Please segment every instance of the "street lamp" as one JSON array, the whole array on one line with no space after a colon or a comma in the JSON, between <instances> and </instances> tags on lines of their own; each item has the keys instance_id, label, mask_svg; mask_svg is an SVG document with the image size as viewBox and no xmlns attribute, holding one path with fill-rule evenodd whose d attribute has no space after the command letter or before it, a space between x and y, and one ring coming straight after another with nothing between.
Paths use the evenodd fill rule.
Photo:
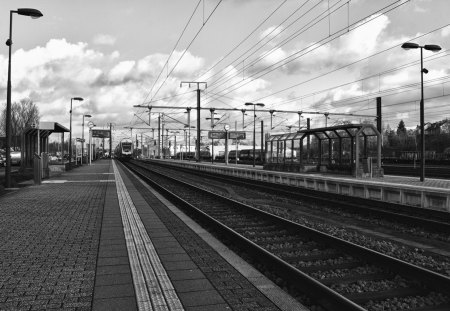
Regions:
<instances>
[{"instance_id":1,"label":"street lamp","mask_svg":"<svg viewBox=\"0 0 450 311\"><path fill-rule=\"evenodd\" d=\"M92 146L92 128L96 126L92 121L90 121L88 122L89 132L89 165L91 165L92 159L92 155L93 151Z\"/></svg>"},{"instance_id":2,"label":"street lamp","mask_svg":"<svg viewBox=\"0 0 450 311\"><path fill-rule=\"evenodd\" d=\"M8 69L7 94L6 117L6 157L5 180L5 187L10 189L11 185L11 146L11 65L12 39L12 17L14 12L20 15L29 16L35 19L43 16L43 14L38 10L30 8L20 8L16 11L12 10L10 12L10 18L9 37L6 42L6 44L9 48Z\"/></svg>"},{"instance_id":3,"label":"street lamp","mask_svg":"<svg viewBox=\"0 0 450 311\"><path fill-rule=\"evenodd\" d=\"M264 104L262 103L250 103L248 102L244 104L247 106L253 106L254 110L254 114L253 131L253 167L255 167L256 160L255 149L255 143L256 139L255 134L256 128L255 130L256 118L256 106L264 107Z\"/></svg>"},{"instance_id":4,"label":"street lamp","mask_svg":"<svg viewBox=\"0 0 450 311\"><path fill-rule=\"evenodd\" d=\"M72 102L73 100L78 101L83 101L84 99L80 97L73 97L72 99L71 97L70 115L70 124L69 141L69 169L71 169L72 151Z\"/></svg>"},{"instance_id":5,"label":"street lamp","mask_svg":"<svg viewBox=\"0 0 450 311\"><path fill-rule=\"evenodd\" d=\"M437 52L441 50L441 47L437 45L427 45L421 46L416 43L406 42L401 47L406 50L420 48L421 68L421 90L420 113L420 126L421 144L420 153L421 157L420 164L420 181L424 182L425 174L425 139L424 126L425 124L424 119L424 101L423 78L423 74L428 72L427 68L423 68L423 49L432 51L433 52Z\"/></svg>"},{"instance_id":6,"label":"street lamp","mask_svg":"<svg viewBox=\"0 0 450 311\"><path fill-rule=\"evenodd\" d=\"M85 116L87 118L91 118L92 116L88 114L84 114L86 115L83 115L82 128L82 149L81 160L81 164L83 164L84 150L84 141L85 143L84 136L84 120Z\"/></svg>"}]
</instances>

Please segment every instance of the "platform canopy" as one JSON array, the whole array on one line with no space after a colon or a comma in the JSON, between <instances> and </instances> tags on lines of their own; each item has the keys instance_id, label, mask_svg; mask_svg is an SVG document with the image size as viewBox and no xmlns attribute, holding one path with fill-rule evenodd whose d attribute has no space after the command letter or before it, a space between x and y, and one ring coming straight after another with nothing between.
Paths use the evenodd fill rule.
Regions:
<instances>
[{"instance_id":1,"label":"platform canopy","mask_svg":"<svg viewBox=\"0 0 450 311\"><path fill-rule=\"evenodd\" d=\"M39 126L40 134L41 137L47 137L53 133L63 133L71 131L57 122L39 122ZM23 133L24 135L33 136L37 136L37 127L35 126L30 126L25 129Z\"/></svg>"},{"instance_id":2,"label":"platform canopy","mask_svg":"<svg viewBox=\"0 0 450 311\"><path fill-rule=\"evenodd\" d=\"M376 169L381 170L381 134L373 124L345 124L336 126L308 129L303 129L296 132L271 135L266 141L266 163L267 168L276 167L278 168L280 163L283 164L281 169L300 171L305 169L304 165L314 164L318 166L327 165L327 169L342 169L347 165L356 176L362 176L360 160L368 158L368 143L367 139L372 136L376 137ZM313 152L310 143L311 135L317 139L317 150ZM303 150L303 140L307 140L306 153ZM360 146L360 137L363 137L363 146ZM346 140L350 141L345 146L345 151L343 141ZM337 141L337 148L334 148L334 141ZM327 144L327 148L323 148L322 143ZM323 162L328 157L328 163ZM345 154L346 157L345 162L343 157Z\"/></svg>"},{"instance_id":3,"label":"platform canopy","mask_svg":"<svg viewBox=\"0 0 450 311\"><path fill-rule=\"evenodd\" d=\"M37 153L38 129L35 123L31 126L28 126L23 132L21 154L21 165L22 169L33 166L33 155ZM48 153L48 137L53 133L65 133L71 131L57 122L39 122L39 133L40 149L41 153ZM63 142L64 138L62 137L61 141Z\"/></svg>"}]
</instances>

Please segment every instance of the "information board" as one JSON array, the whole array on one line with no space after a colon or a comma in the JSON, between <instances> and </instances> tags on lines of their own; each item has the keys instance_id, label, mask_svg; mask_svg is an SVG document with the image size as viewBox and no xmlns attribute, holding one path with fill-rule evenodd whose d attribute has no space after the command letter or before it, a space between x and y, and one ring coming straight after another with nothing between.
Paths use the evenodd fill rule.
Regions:
<instances>
[{"instance_id":1,"label":"information board","mask_svg":"<svg viewBox=\"0 0 450 311\"><path fill-rule=\"evenodd\" d=\"M208 134L208 138L211 139L225 139L226 137L226 132L224 131L209 131Z\"/></svg>"},{"instance_id":2,"label":"information board","mask_svg":"<svg viewBox=\"0 0 450 311\"><path fill-rule=\"evenodd\" d=\"M239 131L230 131L229 134L229 139L237 139L241 140L242 139L246 139L246 133L242 131L241 132Z\"/></svg>"},{"instance_id":3,"label":"information board","mask_svg":"<svg viewBox=\"0 0 450 311\"><path fill-rule=\"evenodd\" d=\"M92 137L99 138L109 138L110 136L110 130L104 130L96 129L92 129Z\"/></svg>"}]
</instances>

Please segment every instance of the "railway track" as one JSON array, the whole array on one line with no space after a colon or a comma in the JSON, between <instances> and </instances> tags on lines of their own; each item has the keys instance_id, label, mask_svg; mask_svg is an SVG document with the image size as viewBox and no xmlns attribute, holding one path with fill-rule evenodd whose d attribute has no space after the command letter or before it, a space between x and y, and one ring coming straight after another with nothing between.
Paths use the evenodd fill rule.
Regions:
<instances>
[{"instance_id":1,"label":"railway track","mask_svg":"<svg viewBox=\"0 0 450 311\"><path fill-rule=\"evenodd\" d=\"M253 180L247 180L230 176L220 175L199 171L190 170L177 167L176 171L183 171L190 174L198 176L205 176L210 179L216 180L251 189L255 189L264 193L273 194L280 197L319 204L326 204L347 211L369 217L376 217L405 224L409 226L419 227L432 232L450 234L450 213L436 210L426 209L398 204L341 195L289 186L284 184L282 185ZM173 166L158 163L158 165L173 170ZM153 162L152 165L157 165Z\"/></svg>"},{"instance_id":2,"label":"railway track","mask_svg":"<svg viewBox=\"0 0 450 311\"><path fill-rule=\"evenodd\" d=\"M382 254L279 217L176 179L134 164L128 163L130 168L173 202L215 231L227 237L230 241L251 256L253 260L260 262L277 274L285 281L308 295L328 310L390 310L391 305L398 304L411 307L410 310L428 310L441 311L450 309L450 298L446 295L450 290L450 278Z\"/></svg>"},{"instance_id":3,"label":"railway track","mask_svg":"<svg viewBox=\"0 0 450 311\"><path fill-rule=\"evenodd\" d=\"M387 164L382 166L384 170L384 174L389 175L413 176L420 177L420 166L419 164L415 166L414 165L400 164L395 165L393 164ZM437 178L446 179L450 178L450 166L439 166L425 165L425 178Z\"/></svg>"}]
</instances>

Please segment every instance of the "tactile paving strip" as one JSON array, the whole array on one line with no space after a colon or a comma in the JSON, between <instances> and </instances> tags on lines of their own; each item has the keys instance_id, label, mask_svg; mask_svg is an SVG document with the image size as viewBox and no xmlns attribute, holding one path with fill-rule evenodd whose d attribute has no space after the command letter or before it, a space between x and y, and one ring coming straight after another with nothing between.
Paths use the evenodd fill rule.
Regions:
<instances>
[{"instance_id":1,"label":"tactile paving strip","mask_svg":"<svg viewBox=\"0 0 450 311\"><path fill-rule=\"evenodd\" d=\"M117 191L124 230L134 284L136 293L136 297L139 310L171 310L180 311L184 309L161 263L153 245L139 216L132 200L120 175L119 171L115 163L113 162Z\"/></svg>"}]
</instances>

